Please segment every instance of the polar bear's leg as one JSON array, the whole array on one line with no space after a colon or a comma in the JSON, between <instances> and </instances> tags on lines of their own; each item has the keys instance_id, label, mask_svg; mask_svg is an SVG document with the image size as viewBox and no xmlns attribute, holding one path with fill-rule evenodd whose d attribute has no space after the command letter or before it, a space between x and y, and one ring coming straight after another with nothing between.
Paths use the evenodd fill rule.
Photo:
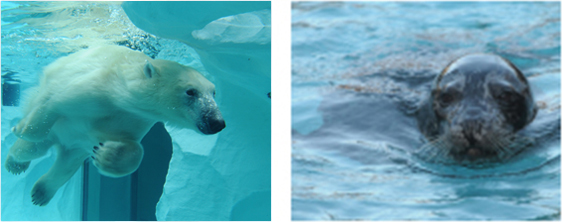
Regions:
<instances>
[{"instance_id":1,"label":"polar bear's leg","mask_svg":"<svg viewBox=\"0 0 562 222\"><path fill-rule=\"evenodd\" d=\"M27 141L22 139L18 139L10 149L8 155L6 159L5 166L8 171L16 175L21 173L25 171L29 166L31 160L38 158L42 156L46 153L53 143L47 140L47 141L36 143Z\"/></svg>"},{"instance_id":2,"label":"polar bear's leg","mask_svg":"<svg viewBox=\"0 0 562 222\"><path fill-rule=\"evenodd\" d=\"M59 118L59 115L51 111L47 108L45 104L41 104L28 113L18 124L18 125L12 128L15 135L28 141L35 142L40 142L45 140L51 129L51 128Z\"/></svg>"},{"instance_id":3,"label":"polar bear's leg","mask_svg":"<svg viewBox=\"0 0 562 222\"><path fill-rule=\"evenodd\" d=\"M48 203L55 194L57 190L69 180L80 167L89 154L82 149L66 149L58 144L54 146L58 149L58 154L54 164L47 173L37 180L33 187L31 192L32 196L32 201L35 205L44 206Z\"/></svg>"},{"instance_id":4,"label":"polar bear's leg","mask_svg":"<svg viewBox=\"0 0 562 222\"><path fill-rule=\"evenodd\" d=\"M140 164L143 156L143 148L138 142L129 140L123 140L121 141L107 141L103 143L100 143L100 146L94 146L94 150L93 163L99 170L101 174L112 177L118 177L125 176L135 171Z\"/></svg>"}]
</instances>

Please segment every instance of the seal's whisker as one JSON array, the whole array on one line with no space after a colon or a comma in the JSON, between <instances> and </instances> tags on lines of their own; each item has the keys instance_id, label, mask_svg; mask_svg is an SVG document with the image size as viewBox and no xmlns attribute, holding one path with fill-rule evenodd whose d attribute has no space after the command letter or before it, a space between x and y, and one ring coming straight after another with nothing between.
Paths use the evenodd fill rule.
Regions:
<instances>
[{"instance_id":1,"label":"seal's whisker","mask_svg":"<svg viewBox=\"0 0 562 222\"><path fill-rule=\"evenodd\" d=\"M417 152L419 153L423 153L423 155L425 159L435 161L441 159L445 157L449 146L447 140L446 142L446 137L442 136L438 137L435 137L430 140L425 144L419 148Z\"/></svg>"},{"instance_id":2,"label":"seal's whisker","mask_svg":"<svg viewBox=\"0 0 562 222\"><path fill-rule=\"evenodd\" d=\"M425 154L421 156L424 156L429 159L433 158L438 149L435 145L434 142L428 142L419 148L417 152L418 153Z\"/></svg>"},{"instance_id":3,"label":"seal's whisker","mask_svg":"<svg viewBox=\"0 0 562 222\"><path fill-rule=\"evenodd\" d=\"M507 150L506 147L504 140L500 139L496 140L494 140L490 141L490 145L491 144L493 149L496 151L497 155L500 159L504 159L510 156L511 156L511 152L508 148Z\"/></svg>"},{"instance_id":4,"label":"seal's whisker","mask_svg":"<svg viewBox=\"0 0 562 222\"><path fill-rule=\"evenodd\" d=\"M453 146L447 136L441 136L440 138L439 136L438 150L435 156L440 160L443 161L449 156Z\"/></svg>"},{"instance_id":5,"label":"seal's whisker","mask_svg":"<svg viewBox=\"0 0 562 222\"><path fill-rule=\"evenodd\" d=\"M513 141L515 137L513 134L509 134L504 136L498 137L500 139L492 140L491 139L490 143L496 151L498 155L498 157L502 160L508 159L516 153L516 147Z\"/></svg>"}]
</instances>

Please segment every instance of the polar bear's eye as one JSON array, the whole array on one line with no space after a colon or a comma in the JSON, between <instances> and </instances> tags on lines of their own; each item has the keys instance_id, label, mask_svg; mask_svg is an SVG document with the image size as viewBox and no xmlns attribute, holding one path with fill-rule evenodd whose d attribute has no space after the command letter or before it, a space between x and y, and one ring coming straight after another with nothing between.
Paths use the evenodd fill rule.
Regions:
<instances>
[{"instance_id":1,"label":"polar bear's eye","mask_svg":"<svg viewBox=\"0 0 562 222\"><path fill-rule=\"evenodd\" d=\"M186 91L186 94L189 96L195 96L196 94L196 90L192 89L190 89Z\"/></svg>"},{"instance_id":2,"label":"polar bear's eye","mask_svg":"<svg viewBox=\"0 0 562 222\"><path fill-rule=\"evenodd\" d=\"M216 91L213 91L213 97L215 97L216 93Z\"/></svg>"}]
</instances>

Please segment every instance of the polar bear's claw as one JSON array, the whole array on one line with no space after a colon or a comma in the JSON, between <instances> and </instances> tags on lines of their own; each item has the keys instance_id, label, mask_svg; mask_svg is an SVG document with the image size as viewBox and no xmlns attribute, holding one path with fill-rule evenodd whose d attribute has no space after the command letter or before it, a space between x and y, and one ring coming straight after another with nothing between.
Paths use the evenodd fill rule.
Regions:
<instances>
[{"instance_id":1,"label":"polar bear's claw","mask_svg":"<svg viewBox=\"0 0 562 222\"><path fill-rule=\"evenodd\" d=\"M36 182L36 183L32 189L32 200L33 204L39 206L43 206L47 205L52 198L56 192L57 188L53 190L48 188L50 187L45 183L44 183L40 180Z\"/></svg>"},{"instance_id":2,"label":"polar bear's claw","mask_svg":"<svg viewBox=\"0 0 562 222\"><path fill-rule=\"evenodd\" d=\"M6 162L5 166L8 171L9 172L13 174L18 175L21 173L25 172L28 168L30 164L30 161L24 162L18 162L14 160L12 156L8 156L6 160Z\"/></svg>"},{"instance_id":3,"label":"polar bear's claw","mask_svg":"<svg viewBox=\"0 0 562 222\"><path fill-rule=\"evenodd\" d=\"M135 171L140 164L143 154L143 150L141 145L135 141L124 140L122 141L105 141L98 146L94 146L92 158L94 160L93 163L99 170L102 175L113 177L118 177L125 176Z\"/></svg>"}]
</instances>

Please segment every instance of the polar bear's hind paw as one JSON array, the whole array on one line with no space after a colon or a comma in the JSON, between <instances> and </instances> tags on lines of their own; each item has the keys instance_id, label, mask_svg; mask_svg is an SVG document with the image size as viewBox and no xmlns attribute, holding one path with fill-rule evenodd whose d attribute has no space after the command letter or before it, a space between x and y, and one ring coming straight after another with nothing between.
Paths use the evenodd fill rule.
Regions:
<instances>
[{"instance_id":1,"label":"polar bear's hind paw","mask_svg":"<svg viewBox=\"0 0 562 222\"><path fill-rule=\"evenodd\" d=\"M40 180L36 182L36 183L32 189L32 200L33 204L39 206L43 206L47 205L54 195L56 193L57 189L49 189L49 185L45 183Z\"/></svg>"},{"instance_id":2,"label":"polar bear's hind paw","mask_svg":"<svg viewBox=\"0 0 562 222\"><path fill-rule=\"evenodd\" d=\"M28 168L30 164L30 161L24 162L16 162L12 156L8 156L6 160L6 162L5 166L8 171L9 172L13 174L18 175L23 172L25 172Z\"/></svg>"}]
</instances>

